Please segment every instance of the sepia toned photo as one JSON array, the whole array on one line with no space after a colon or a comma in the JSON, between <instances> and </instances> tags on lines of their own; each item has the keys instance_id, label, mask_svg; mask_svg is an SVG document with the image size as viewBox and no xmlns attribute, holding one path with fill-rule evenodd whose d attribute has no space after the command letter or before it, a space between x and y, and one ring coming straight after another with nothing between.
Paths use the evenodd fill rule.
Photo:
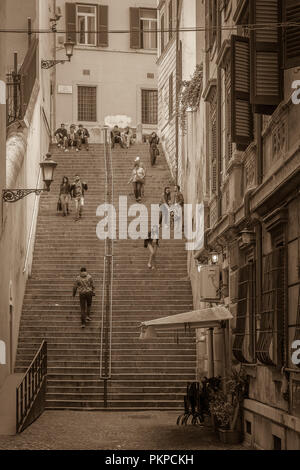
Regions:
<instances>
[{"instance_id":1,"label":"sepia toned photo","mask_svg":"<svg viewBox=\"0 0 300 470\"><path fill-rule=\"evenodd\" d=\"M200 465L207 450L216 455L253 455L258 451L300 450L300 0L0 0L0 305L0 451L99 451L99 464L142 469L159 465Z\"/></svg>"}]
</instances>

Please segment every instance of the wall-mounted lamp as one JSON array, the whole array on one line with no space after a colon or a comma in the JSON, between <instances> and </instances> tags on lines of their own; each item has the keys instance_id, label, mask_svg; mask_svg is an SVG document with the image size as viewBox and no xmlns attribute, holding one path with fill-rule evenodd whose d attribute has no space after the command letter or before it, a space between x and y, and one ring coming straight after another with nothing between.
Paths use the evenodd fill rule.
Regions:
<instances>
[{"instance_id":1,"label":"wall-mounted lamp","mask_svg":"<svg viewBox=\"0 0 300 470\"><path fill-rule=\"evenodd\" d=\"M46 187L43 189L4 189L2 192L2 198L4 202L13 203L23 198L32 193L39 195L44 191L50 191L50 187L53 180L54 171L57 165L58 164L51 159L51 154L47 153L44 161L40 163L40 168L41 166L43 180Z\"/></svg>"},{"instance_id":2,"label":"wall-mounted lamp","mask_svg":"<svg viewBox=\"0 0 300 470\"><path fill-rule=\"evenodd\" d=\"M69 37L68 40L64 44L66 55L69 58L66 60L41 60L41 68L44 69L48 69L56 65L61 63L70 62L73 55L73 52L75 44Z\"/></svg>"},{"instance_id":3,"label":"wall-mounted lamp","mask_svg":"<svg viewBox=\"0 0 300 470\"><path fill-rule=\"evenodd\" d=\"M212 264L217 264L219 260L219 256L217 252L211 252L210 255Z\"/></svg>"}]
</instances>

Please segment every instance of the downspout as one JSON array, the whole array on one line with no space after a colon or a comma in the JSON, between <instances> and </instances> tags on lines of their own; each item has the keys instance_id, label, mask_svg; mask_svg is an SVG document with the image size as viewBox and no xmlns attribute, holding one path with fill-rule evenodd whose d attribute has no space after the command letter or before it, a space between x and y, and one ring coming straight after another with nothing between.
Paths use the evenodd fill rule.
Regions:
<instances>
[{"instance_id":1,"label":"downspout","mask_svg":"<svg viewBox=\"0 0 300 470\"><path fill-rule=\"evenodd\" d=\"M221 156L222 144L221 128L222 114L222 105L221 107L222 99L222 76L221 67L217 65L217 189L218 219L222 218L222 203L221 180L222 160ZM219 53L221 46L221 16L221 10L219 7L219 3L218 1L217 18L217 37L216 35L217 43L217 50Z\"/></svg>"},{"instance_id":2,"label":"downspout","mask_svg":"<svg viewBox=\"0 0 300 470\"><path fill-rule=\"evenodd\" d=\"M178 136L179 128L179 103L178 98L180 86L179 81L179 31L180 19L179 21L180 15L180 6L181 0L177 0L176 11L177 18L176 19L176 40L175 44L176 50L176 89L175 122L175 163L176 170L175 177L175 184L178 185L178 176L179 170L178 172L179 158L179 150L178 146L179 140Z\"/></svg>"},{"instance_id":3,"label":"downspout","mask_svg":"<svg viewBox=\"0 0 300 470\"><path fill-rule=\"evenodd\" d=\"M51 134L52 136L56 128L56 66L52 68L51 84L53 97L52 98L51 97L53 106L51 120ZM53 32L53 59L56 60L56 32ZM57 5L55 0L53 0L53 9L54 17L55 17Z\"/></svg>"}]
</instances>

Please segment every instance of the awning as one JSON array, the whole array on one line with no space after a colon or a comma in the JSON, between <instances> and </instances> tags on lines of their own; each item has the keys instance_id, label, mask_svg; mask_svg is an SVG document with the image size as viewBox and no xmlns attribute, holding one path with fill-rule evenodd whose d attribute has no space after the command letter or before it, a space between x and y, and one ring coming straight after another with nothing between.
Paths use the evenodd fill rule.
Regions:
<instances>
[{"instance_id":1,"label":"awning","mask_svg":"<svg viewBox=\"0 0 300 470\"><path fill-rule=\"evenodd\" d=\"M231 320L233 317L229 309L223 306L216 306L207 308L164 317L153 320L142 322L141 325L142 334L140 339L147 337L147 329L150 329L152 334L157 330L164 329L180 329L184 327L197 328L208 328L220 326L220 322L227 320Z\"/></svg>"}]
</instances>

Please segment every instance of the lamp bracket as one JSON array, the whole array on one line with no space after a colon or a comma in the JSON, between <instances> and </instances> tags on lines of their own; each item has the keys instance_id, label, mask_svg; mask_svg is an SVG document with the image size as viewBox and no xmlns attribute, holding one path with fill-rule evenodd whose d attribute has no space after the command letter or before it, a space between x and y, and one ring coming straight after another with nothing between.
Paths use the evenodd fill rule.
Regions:
<instances>
[{"instance_id":1,"label":"lamp bracket","mask_svg":"<svg viewBox=\"0 0 300 470\"><path fill-rule=\"evenodd\" d=\"M64 64L65 62L69 62L69 60L42 60L41 63L41 68L43 69L47 69L51 68L56 65L59 64Z\"/></svg>"},{"instance_id":2,"label":"lamp bracket","mask_svg":"<svg viewBox=\"0 0 300 470\"><path fill-rule=\"evenodd\" d=\"M44 190L45 189L5 189L3 190L2 191L2 198L4 202L14 203L15 202L24 198L28 195L34 193L39 196Z\"/></svg>"}]
</instances>

